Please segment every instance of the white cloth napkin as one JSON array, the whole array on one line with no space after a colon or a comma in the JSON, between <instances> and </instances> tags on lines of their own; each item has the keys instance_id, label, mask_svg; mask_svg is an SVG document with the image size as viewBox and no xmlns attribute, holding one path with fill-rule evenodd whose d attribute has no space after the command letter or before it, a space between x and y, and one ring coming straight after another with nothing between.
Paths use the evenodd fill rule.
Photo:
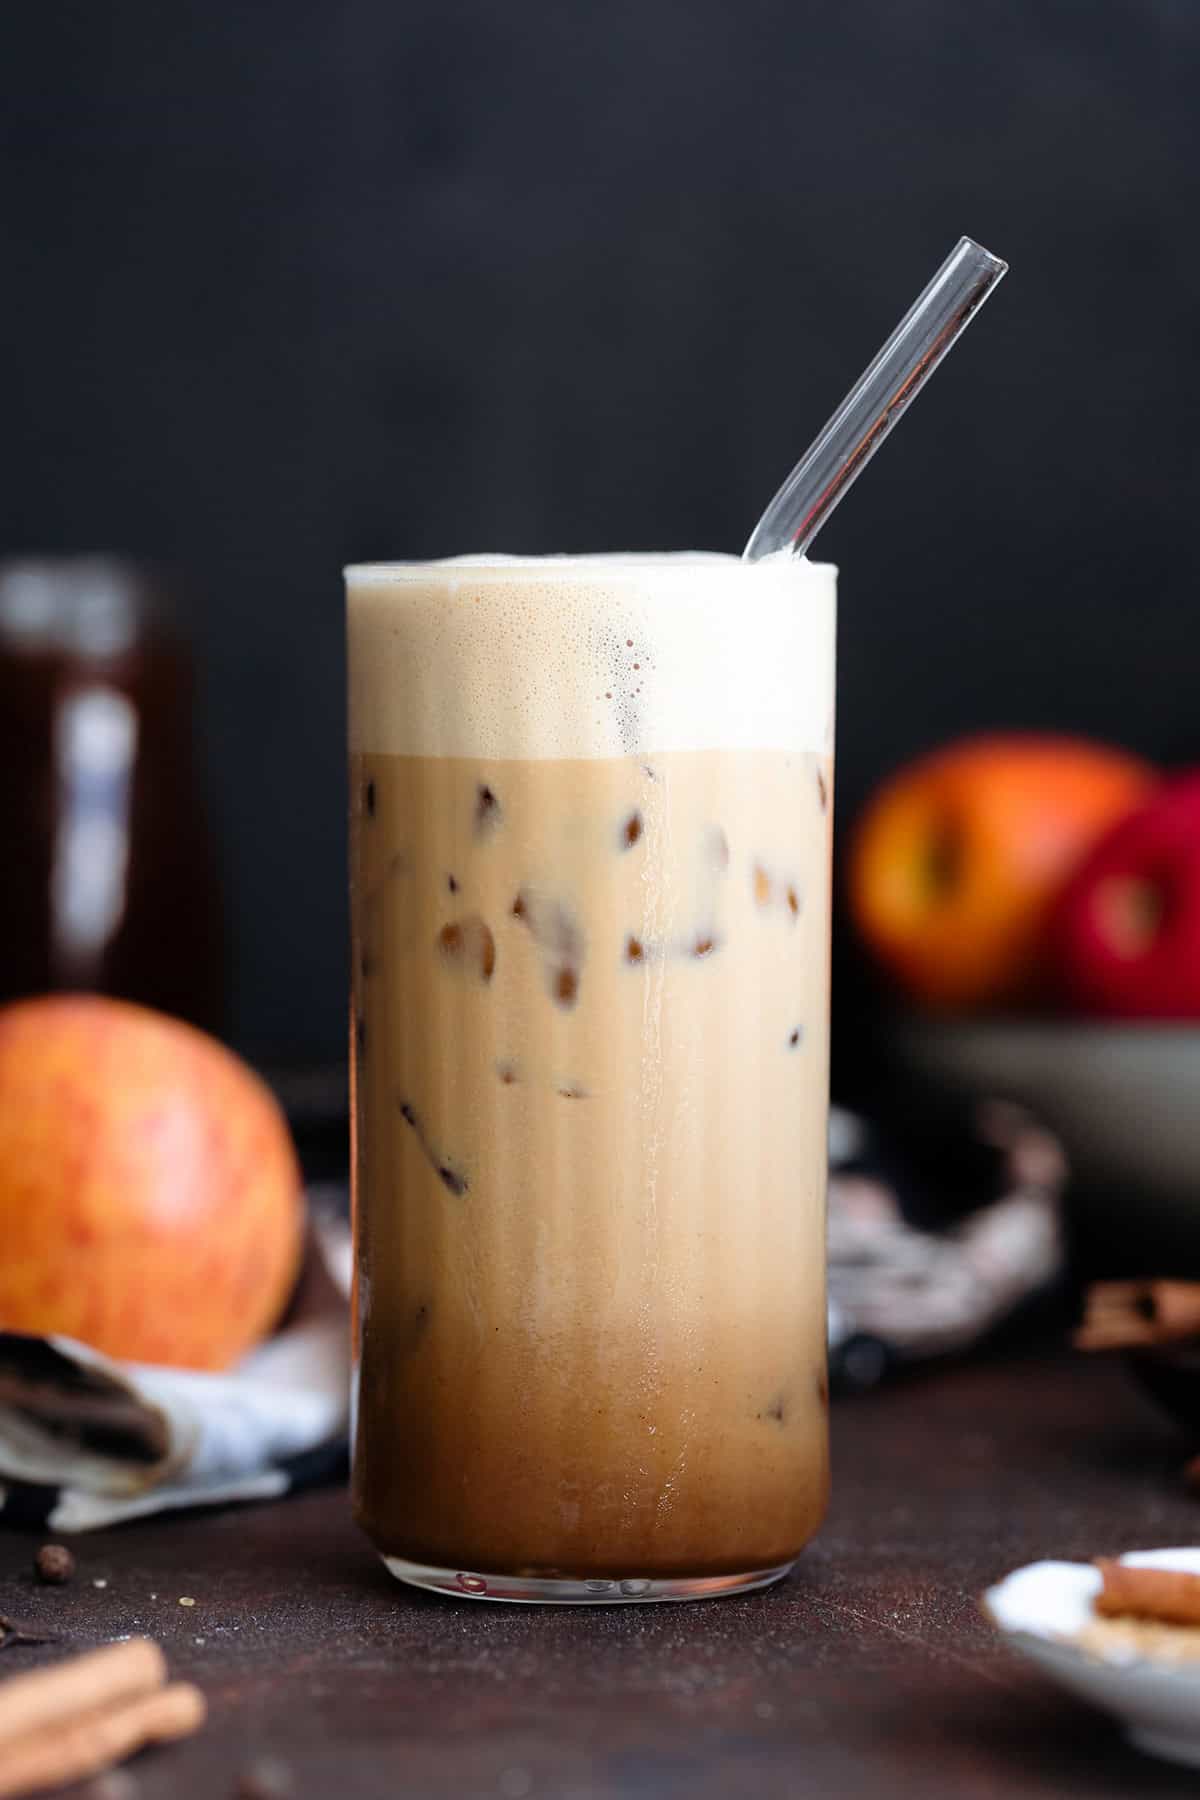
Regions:
<instances>
[{"instance_id":1,"label":"white cloth napkin","mask_svg":"<svg viewBox=\"0 0 1200 1800\"><path fill-rule=\"evenodd\" d=\"M309 1247L295 1298L281 1329L230 1372L220 1374L120 1363L72 1339L0 1332L0 1517L43 1522L56 1533L82 1532L168 1509L276 1497L337 1467L344 1458L349 1406L350 1358L347 1307L351 1262L348 1228L319 1192L311 1197Z\"/></svg>"}]
</instances>

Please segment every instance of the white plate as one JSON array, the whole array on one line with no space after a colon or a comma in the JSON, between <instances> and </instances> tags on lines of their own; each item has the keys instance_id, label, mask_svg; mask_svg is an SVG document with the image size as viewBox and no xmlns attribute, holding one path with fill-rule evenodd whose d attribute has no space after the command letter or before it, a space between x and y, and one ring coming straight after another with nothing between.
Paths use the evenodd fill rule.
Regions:
<instances>
[{"instance_id":1,"label":"white plate","mask_svg":"<svg viewBox=\"0 0 1200 1800\"><path fill-rule=\"evenodd\" d=\"M1014 1647L1075 1695L1111 1713L1123 1724L1131 1742L1147 1753L1200 1768L1200 1661L1171 1666L1120 1648L1102 1654L1083 1650L1068 1640L1094 1617L1093 1600L1101 1585L1100 1572L1089 1564L1043 1561L1019 1568L984 1594L984 1609ZM1193 1547L1129 1553L1118 1560L1132 1565L1165 1568L1200 1574L1200 1548Z\"/></svg>"}]
</instances>

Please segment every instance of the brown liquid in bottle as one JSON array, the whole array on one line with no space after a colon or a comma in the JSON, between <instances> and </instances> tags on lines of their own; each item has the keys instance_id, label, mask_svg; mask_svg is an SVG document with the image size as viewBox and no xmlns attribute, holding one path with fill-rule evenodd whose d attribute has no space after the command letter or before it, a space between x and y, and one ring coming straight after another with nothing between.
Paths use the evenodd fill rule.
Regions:
<instances>
[{"instance_id":1,"label":"brown liquid in bottle","mask_svg":"<svg viewBox=\"0 0 1200 1800\"><path fill-rule=\"evenodd\" d=\"M13 563L0 567L0 754L7 777L0 791L0 832L8 854L0 895L0 1001L52 990L98 991L138 1001L216 1030L224 1012L222 929L218 885L194 760L191 669L186 653L166 627L152 578L143 570L105 558Z\"/></svg>"}]
</instances>

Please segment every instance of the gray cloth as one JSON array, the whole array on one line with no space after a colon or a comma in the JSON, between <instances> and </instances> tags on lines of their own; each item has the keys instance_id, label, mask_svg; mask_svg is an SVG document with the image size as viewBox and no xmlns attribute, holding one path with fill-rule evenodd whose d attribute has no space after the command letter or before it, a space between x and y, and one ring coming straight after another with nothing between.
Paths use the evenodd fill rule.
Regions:
<instances>
[{"instance_id":1,"label":"gray cloth","mask_svg":"<svg viewBox=\"0 0 1200 1800\"><path fill-rule=\"evenodd\" d=\"M1001 1196L974 1206L950 1228L938 1233L920 1231L905 1221L896 1195L884 1177L872 1175L867 1128L851 1116L834 1111L830 1137L829 1240L830 1344L835 1366L848 1345L857 1364L844 1370L851 1384L868 1385L890 1361L908 1361L964 1350L994 1328L1020 1304L1049 1285L1063 1269L1062 1197L1067 1177L1066 1161L1057 1140L1023 1110L1007 1104L987 1103L978 1107L974 1123L978 1139L998 1152L1002 1165Z\"/></svg>"}]
</instances>

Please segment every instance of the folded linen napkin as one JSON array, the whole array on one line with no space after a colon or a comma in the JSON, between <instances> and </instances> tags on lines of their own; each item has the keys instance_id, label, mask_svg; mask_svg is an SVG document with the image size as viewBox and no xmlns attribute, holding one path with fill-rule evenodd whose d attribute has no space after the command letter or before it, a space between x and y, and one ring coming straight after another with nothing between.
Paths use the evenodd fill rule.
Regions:
<instances>
[{"instance_id":1,"label":"folded linen napkin","mask_svg":"<svg viewBox=\"0 0 1200 1800\"><path fill-rule=\"evenodd\" d=\"M83 1532L158 1511L278 1496L330 1474L344 1462L350 1385L347 1303L351 1263L348 1228L320 1191L310 1196L311 1233L296 1295L281 1329L230 1372L214 1373L117 1362L74 1340L0 1332L0 1522L40 1523L59 1533Z\"/></svg>"}]
</instances>

